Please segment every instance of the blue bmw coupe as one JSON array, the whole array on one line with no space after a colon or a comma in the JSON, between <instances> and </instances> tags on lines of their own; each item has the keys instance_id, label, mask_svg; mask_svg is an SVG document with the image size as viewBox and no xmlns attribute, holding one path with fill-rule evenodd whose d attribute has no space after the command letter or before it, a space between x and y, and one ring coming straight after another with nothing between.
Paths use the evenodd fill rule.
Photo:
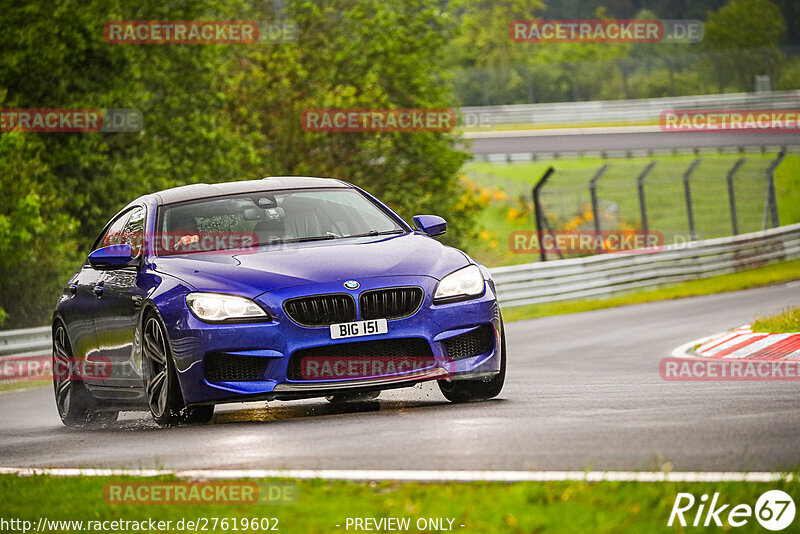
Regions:
<instances>
[{"instance_id":1,"label":"blue bmw coupe","mask_svg":"<svg viewBox=\"0 0 800 534\"><path fill-rule=\"evenodd\" d=\"M504 383L506 359L503 324L489 270L459 250L440 244L434 237L447 231L445 220L432 214L415 216L412 227L384 204L360 188L339 180L307 177L271 177L261 180L184 186L146 195L130 203L104 227L85 263L70 279L58 302L52 325L54 367L80 368L74 362L90 362L104 371L86 374L54 373L55 400L61 419L67 426L114 421L121 410L148 410L161 426L209 422L218 403L327 397L332 403L376 398L381 391L436 379L445 398L457 403L497 397Z\"/></svg>"}]
</instances>

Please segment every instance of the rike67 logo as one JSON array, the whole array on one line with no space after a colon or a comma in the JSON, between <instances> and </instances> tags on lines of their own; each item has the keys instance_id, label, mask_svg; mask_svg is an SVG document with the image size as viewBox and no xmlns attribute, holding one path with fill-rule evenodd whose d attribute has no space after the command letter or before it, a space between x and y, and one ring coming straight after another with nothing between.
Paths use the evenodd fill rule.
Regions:
<instances>
[{"instance_id":1,"label":"rike67 logo","mask_svg":"<svg viewBox=\"0 0 800 534\"><path fill-rule=\"evenodd\" d=\"M684 527L708 527L713 526L722 527L726 523L732 527L740 527L748 524L754 517L763 528L772 531L782 531L793 523L796 512L795 504L791 496L780 490L770 490L762 494L758 499L754 508L747 504L740 504L734 505L721 503L719 493L714 493L710 500L708 494L703 494L698 501L692 493L678 493L675 500L667 525L672 526L676 523Z\"/></svg>"}]
</instances>

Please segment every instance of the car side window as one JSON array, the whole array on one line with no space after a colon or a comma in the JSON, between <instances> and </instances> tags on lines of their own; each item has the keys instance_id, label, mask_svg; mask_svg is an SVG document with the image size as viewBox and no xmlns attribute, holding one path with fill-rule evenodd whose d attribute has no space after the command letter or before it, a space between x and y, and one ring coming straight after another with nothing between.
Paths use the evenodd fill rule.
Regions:
<instances>
[{"instance_id":1,"label":"car side window","mask_svg":"<svg viewBox=\"0 0 800 534\"><path fill-rule=\"evenodd\" d=\"M130 216L122 229L122 243L130 245L132 252L132 257L136 258L140 256L142 251L144 239L144 227L146 211L140 206L135 208L130 212Z\"/></svg>"},{"instance_id":2,"label":"car side window","mask_svg":"<svg viewBox=\"0 0 800 534\"><path fill-rule=\"evenodd\" d=\"M103 247L114 245L122 243L123 235L123 229L132 212L128 211L123 213L108 226L104 233L99 236L94 245L92 251L96 250Z\"/></svg>"}]
</instances>

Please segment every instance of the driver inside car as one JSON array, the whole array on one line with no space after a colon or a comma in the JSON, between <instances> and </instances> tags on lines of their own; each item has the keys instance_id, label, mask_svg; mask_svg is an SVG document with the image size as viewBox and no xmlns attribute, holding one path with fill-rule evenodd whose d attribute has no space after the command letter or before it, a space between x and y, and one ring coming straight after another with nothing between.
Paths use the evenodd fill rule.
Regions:
<instances>
[{"instance_id":1,"label":"driver inside car","mask_svg":"<svg viewBox=\"0 0 800 534\"><path fill-rule=\"evenodd\" d=\"M178 212L172 217L172 230L171 234L176 237L181 236L174 244L174 248L178 250L194 243L198 243L200 238L196 220L192 215Z\"/></svg>"}]
</instances>

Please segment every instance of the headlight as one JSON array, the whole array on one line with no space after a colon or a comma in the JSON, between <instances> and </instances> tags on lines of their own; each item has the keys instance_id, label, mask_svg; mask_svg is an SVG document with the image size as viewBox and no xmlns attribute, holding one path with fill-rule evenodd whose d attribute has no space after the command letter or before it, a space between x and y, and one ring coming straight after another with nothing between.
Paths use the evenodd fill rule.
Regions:
<instances>
[{"instance_id":1,"label":"headlight","mask_svg":"<svg viewBox=\"0 0 800 534\"><path fill-rule=\"evenodd\" d=\"M435 303L465 299L482 295L485 289L485 283L481 270L475 265L470 265L446 276L439 282L433 300Z\"/></svg>"},{"instance_id":2,"label":"headlight","mask_svg":"<svg viewBox=\"0 0 800 534\"><path fill-rule=\"evenodd\" d=\"M237 296L198 292L187 295L185 300L189 308L198 319L209 322L244 321L269 317L265 311L253 301L247 298Z\"/></svg>"}]
</instances>

